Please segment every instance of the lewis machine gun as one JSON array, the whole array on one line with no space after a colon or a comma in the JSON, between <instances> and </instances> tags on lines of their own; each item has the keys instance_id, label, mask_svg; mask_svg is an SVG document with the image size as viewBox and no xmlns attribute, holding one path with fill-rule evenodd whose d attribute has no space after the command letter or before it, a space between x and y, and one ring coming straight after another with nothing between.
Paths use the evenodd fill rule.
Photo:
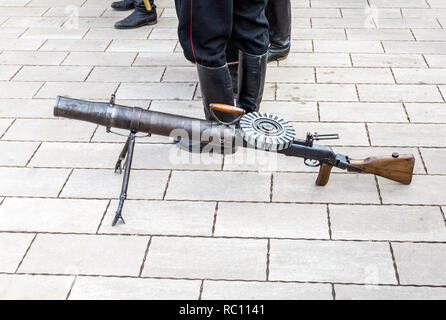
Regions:
<instances>
[{"instance_id":1,"label":"lewis machine gun","mask_svg":"<svg viewBox=\"0 0 446 320\"><path fill-rule=\"evenodd\" d=\"M232 106L217 104L211 104L210 109L215 121L204 120L148 110L136 107L129 107L114 104L114 95L109 103L99 102L92 102L62 97L58 97L54 111L54 116L91 122L106 127L108 131L112 128L129 130L129 135L116 163L115 172L121 172L121 164L125 159L125 167L119 204L112 224L115 225L122 216L123 207L127 194L136 136L137 132L167 136L180 137L179 132L185 133L189 140L217 148L223 147L223 151L237 147L260 149L266 151L282 153L287 156L303 158L307 166L320 167L316 185L325 186L328 182L333 167L357 173L373 174L405 184L411 184L415 160L412 154L401 155L397 153L388 156L370 157L359 160L351 159L346 155L334 153L333 148L313 143L318 140L339 139L338 134L327 134L323 135L308 133L305 139L296 139L294 128L285 120L275 115L261 112L246 113L243 109ZM228 124L220 121L216 114L220 112L238 115L237 119Z\"/></svg>"}]
</instances>

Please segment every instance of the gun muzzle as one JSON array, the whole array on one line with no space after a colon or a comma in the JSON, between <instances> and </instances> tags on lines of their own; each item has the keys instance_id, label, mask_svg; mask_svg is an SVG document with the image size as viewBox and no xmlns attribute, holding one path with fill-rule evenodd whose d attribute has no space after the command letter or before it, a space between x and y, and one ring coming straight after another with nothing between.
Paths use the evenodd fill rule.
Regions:
<instances>
[{"instance_id":1,"label":"gun muzzle","mask_svg":"<svg viewBox=\"0 0 446 320\"><path fill-rule=\"evenodd\" d=\"M184 137L187 133L188 139L203 142L211 142L217 137L231 140L235 139L236 131L235 126L231 126L221 125L215 122L211 121L147 110L140 108L123 106L110 103L98 102L93 102L59 96L54 107L54 116L90 122L110 128L116 128L165 136L179 136Z\"/></svg>"}]
</instances>

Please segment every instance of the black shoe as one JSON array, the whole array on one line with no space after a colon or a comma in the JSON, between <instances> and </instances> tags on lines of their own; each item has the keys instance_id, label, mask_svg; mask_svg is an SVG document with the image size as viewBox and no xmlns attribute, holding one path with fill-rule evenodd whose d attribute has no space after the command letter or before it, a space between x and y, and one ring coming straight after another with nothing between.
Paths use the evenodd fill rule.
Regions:
<instances>
[{"instance_id":1,"label":"black shoe","mask_svg":"<svg viewBox=\"0 0 446 320\"><path fill-rule=\"evenodd\" d=\"M270 48L268 50L268 62L276 60L281 60L286 58L290 50L291 42L291 5L290 0L272 0L274 1L269 1L265 9L265 13L269 23Z\"/></svg>"},{"instance_id":2,"label":"black shoe","mask_svg":"<svg viewBox=\"0 0 446 320\"><path fill-rule=\"evenodd\" d=\"M290 47L288 46L284 47L280 47L273 44L272 43L268 49L267 56L268 63L272 61L278 61L286 59L290 51Z\"/></svg>"},{"instance_id":3,"label":"black shoe","mask_svg":"<svg viewBox=\"0 0 446 320\"><path fill-rule=\"evenodd\" d=\"M267 53L258 56L256 55L251 55L240 51L239 54L238 83L238 89L237 106L246 110L246 112L255 112L259 110L261 101L263 97L267 64Z\"/></svg>"},{"instance_id":4,"label":"black shoe","mask_svg":"<svg viewBox=\"0 0 446 320\"><path fill-rule=\"evenodd\" d=\"M122 20L115 23L114 27L117 29L132 29L137 28L148 25L152 25L157 23L157 16L156 9L153 8L152 10L148 11L143 3L141 7L141 5L137 4L135 8L134 12L126 18Z\"/></svg>"},{"instance_id":5,"label":"black shoe","mask_svg":"<svg viewBox=\"0 0 446 320\"><path fill-rule=\"evenodd\" d=\"M117 1L112 3L111 6L114 10L120 11L124 11L133 9L135 8L135 4L134 0L124 0L122 1Z\"/></svg>"}]
</instances>

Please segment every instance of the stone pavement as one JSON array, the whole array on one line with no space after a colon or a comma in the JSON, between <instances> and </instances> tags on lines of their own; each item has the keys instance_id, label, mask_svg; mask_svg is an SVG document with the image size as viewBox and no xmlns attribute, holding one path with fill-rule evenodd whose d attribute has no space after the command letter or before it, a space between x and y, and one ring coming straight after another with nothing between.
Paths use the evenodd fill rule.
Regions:
<instances>
[{"instance_id":1,"label":"stone pavement","mask_svg":"<svg viewBox=\"0 0 446 320\"><path fill-rule=\"evenodd\" d=\"M177 151L168 138L156 137L138 139L128 201L124 212L127 224L110 227L122 179L111 171L124 139L91 124L52 118L52 109L56 95L105 101L115 92L119 103L199 117L203 116L195 68L183 58L176 34L177 21L172 0L157 0L159 24L132 31L114 31L113 23L128 13L109 10L110 0L0 0L0 298L99 299L103 298L190 299L236 298L293 299L446 298L446 102L446 0L293 0L293 50L287 60L269 65L263 110L278 113L291 121L300 135L311 129L322 133L340 132L341 140L334 142L335 151L356 157L397 152L416 154L416 174L410 187L379 178L334 172L327 188L315 187L316 172L304 166L301 160L240 150L234 155L196 156Z\"/></svg>"}]
</instances>

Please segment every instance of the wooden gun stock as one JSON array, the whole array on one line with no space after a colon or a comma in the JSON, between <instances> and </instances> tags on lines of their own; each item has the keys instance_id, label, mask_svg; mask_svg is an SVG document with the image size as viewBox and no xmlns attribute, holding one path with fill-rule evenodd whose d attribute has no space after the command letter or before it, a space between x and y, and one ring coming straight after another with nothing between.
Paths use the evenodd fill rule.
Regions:
<instances>
[{"instance_id":1,"label":"wooden gun stock","mask_svg":"<svg viewBox=\"0 0 446 320\"><path fill-rule=\"evenodd\" d=\"M405 184L410 184L412 180L415 158L412 154L402 155L395 154L391 156L370 157L362 160L350 160L350 165L363 169L363 173L373 174L398 182ZM355 170L349 169L347 171L353 171Z\"/></svg>"},{"instance_id":2,"label":"wooden gun stock","mask_svg":"<svg viewBox=\"0 0 446 320\"><path fill-rule=\"evenodd\" d=\"M410 184L412 180L415 160L414 156L410 154L406 155L401 155L395 154L391 156L370 157L360 160L350 160L350 165L351 165L362 170L360 173L374 174L403 184ZM319 173L315 184L319 186L325 186L328 182L333 165L322 163L320 167ZM353 172L358 172L353 168L347 168L348 171Z\"/></svg>"}]
</instances>

